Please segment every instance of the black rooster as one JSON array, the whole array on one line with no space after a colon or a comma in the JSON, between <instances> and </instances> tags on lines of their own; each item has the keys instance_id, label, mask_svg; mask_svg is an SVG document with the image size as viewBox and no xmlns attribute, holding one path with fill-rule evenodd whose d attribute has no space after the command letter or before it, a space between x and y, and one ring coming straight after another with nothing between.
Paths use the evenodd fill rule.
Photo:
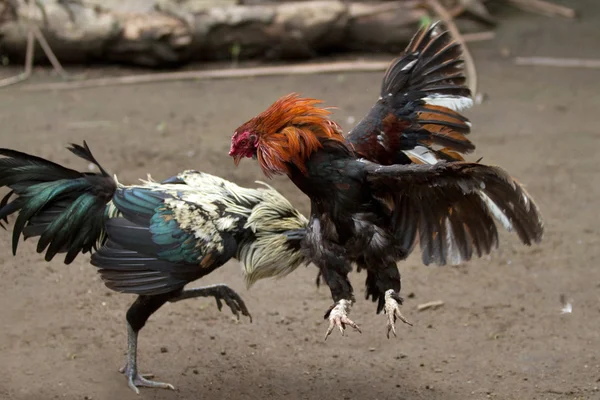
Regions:
<instances>
[{"instance_id":1,"label":"black rooster","mask_svg":"<svg viewBox=\"0 0 600 400\"><path fill-rule=\"evenodd\" d=\"M266 176L285 173L311 200L311 218L303 246L319 269L331 291L334 304L325 316L331 321L326 337L336 325L342 332L346 324L359 329L347 316L355 299L348 275L354 265L367 271L366 296L378 303L377 312L384 310L388 316L387 334L394 333L396 317L407 322L400 312L401 279L396 263L406 258L419 242L424 264L459 263L488 253L498 245L498 233L494 218L510 231L515 231L523 243L528 245L541 240L543 233L541 216L533 200L518 182L500 168L465 162L460 154L472 151L475 147L467 138L471 124L458 111L471 105L470 91L465 85L460 46L434 25L419 30L402 56L393 61L383 79L379 99L362 121L345 138L339 126L330 119L328 110L318 107L320 100L301 98L294 94L280 98L265 111L239 127L232 137L230 153L237 165L243 157L256 158Z\"/></svg>"},{"instance_id":2,"label":"black rooster","mask_svg":"<svg viewBox=\"0 0 600 400\"><path fill-rule=\"evenodd\" d=\"M170 384L148 380L139 373L136 360L138 334L150 316L166 303L198 297L215 297L220 311L223 300L238 318L240 313L251 318L244 302L236 292L223 284L184 290L184 286L208 274L232 258L241 260L248 286L260 278L285 276L306 261L298 249L308 221L287 200L271 187L247 189L212 175L195 171L186 171L160 183L148 180L139 185L123 186L114 179L98 164L84 141L84 146L73 145L68 149L76 155L96 165L101 173L81 173L35 156L8 149L0 149L0 185L12 189L0 202L0 218L7 222L7 216L17 213L12 239L12 248L15 255L20 237L38 237L37 253L45 252L45 260L50 262L57 253L66 253L64 263L70 264L79 253L93 252L91 263L97 267L107 287L118 292L137 294L138 298L127 311L128 347L126 365L120 370L127 376L129 387L139 394L138 386L173 388Z\"/></svg>"}]
</instances>

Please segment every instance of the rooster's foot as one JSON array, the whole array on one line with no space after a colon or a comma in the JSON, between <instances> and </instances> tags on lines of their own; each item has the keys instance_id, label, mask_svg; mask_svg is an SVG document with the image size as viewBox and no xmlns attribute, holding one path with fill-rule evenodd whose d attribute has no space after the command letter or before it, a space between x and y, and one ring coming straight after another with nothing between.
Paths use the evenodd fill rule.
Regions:
<instances>
[{"instance_id":1,"label":"rooster's foot","mask_svg":"<svg viewBox=\"0 0 600 400\"><path fill-rule=\"evenodd\" d=\"M221 311L223 306L222 302L223 300L237 318L239 320L241 314L248 317L251 323L252 321L252 317L241 297L235 291L224 284L217 284L213 285L185 290L176 297L169 300L175 302L187 299L202 297L214 297L216 301L219 311Z\"/></svg>"},{"instance_id":2,"label":"rooster's foot","mask_svg":"<svg viewBox=\"0 0 600 400\"><path fill-rule=\"evenodd\" d=\"M411 326L413 325L401 314L400 307L403 303L403 299L395 291L390 289L385 292L385 303L384 310L387 316L387 336L389 340L391 331L396 337L395 323L397 318L403 322Z\"/></svg>"},{"instance_id":3,"label":"rooster's foot","mask_svg":"<svg viewBox=\"0 0 600 400\"><path fill-rule=\"evenodd\" d=\"M175 390L174 386L168 383L154 381L147 379L153 377L153 374L139 374L135 368L130 368L129 364L127 364L119 370L122 373L127 377L129 387L137 394L139 394L139 387L162 388Z\"/></svg>"},{"instance_id":4,"label":"rooster's foot","mask_svg":"<svg viewBox=\"0 0 600 400\"><path fill-rule=\"evenodd\" d=\"M329 325L325 337L325 341L337 325L342 335L344 335L344 331L347 325L349 325L360 333L361 331L357 324L348 318L348 313L349 313L352 302L348 300L340 300L325 316L325 318L329 318Z\"/></svg>"}]
</instances>

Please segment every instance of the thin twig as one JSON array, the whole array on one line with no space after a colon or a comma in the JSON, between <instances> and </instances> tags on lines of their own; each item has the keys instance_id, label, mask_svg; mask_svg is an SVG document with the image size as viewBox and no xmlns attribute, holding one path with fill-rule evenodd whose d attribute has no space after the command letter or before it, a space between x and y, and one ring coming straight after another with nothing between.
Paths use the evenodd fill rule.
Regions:
<instances>
[{"instance_id":1,"label":"thin twig","mask_svg":"<svg viewBox=\"0 0 600 400\"><path fill-rule=\"evenodd\" d=\"M542 57L515 57L515 65L528 66L543 66L567 68L587 68L596 69L600 68L600 59L576 59L564 58Z\"/></svg>"},{"instance_id":2,"label":"thin twig","mask_svg":"<svg viewBox=\"0 0 600 400\"><path fill-rule=\"evenodd\" d=\"M17 75L0 80L0 87L6 87L23 81L29 78L31 75L33 67L34 50L35 38L34 32L31 28L33 25L34 1L30 0L28 4L28 23L27 21L28 31L26 49L26 54L25 61L24 72Z\"/></svg>"},{"instance_id":3,"label":"thin twig","mask_svg":"<svg viewBox=\"0 0 600 400\"><path fill-rule=\"evenodd\" d=\"M37 25L31 24L31 29L36 38L40 44L46 56L57 73L64 79L68 79L68 75L62 66L58 59L49 45L46 39Z\"/></svg>"},{"instance_id":4,"label":"thin twig","mask_svg":"<svg viewBox=\"0 0 600 400\"><path fill-rule=\"evenodd\" d=\"M27 38L27 42L24 72L17 75L0 80L0 87L5 87L27 80L32 74L34 56L35 42L35 38L39 42L42 49L53 67L62 78L67 79L68 75L57 58L40 29L33 21L33 17L35 9L35 0L29 0L25 3L28 5L27 24L28 33Z\"/></svg>"},{"instance_id":5,"label":"thin twig","mask_svg":"<svg viewBox=\"0 0 600 400\"><path fill-rule=\"evenodd\" d=\"M434 12L443 21L454 40L460 44L463 50L463 57L468 81L472 96L475 96L477 92L477 74L474 62L471 54L467 47L466 42L454 22L452 17L441 3L437 0L427 0L427 3Z\"/></svg>"},{"instance_id":6,"label":"thin twig","mask_svg":"<svg viewBox=\"0 0 600 400\"><path fill-rule=\"evenodd\" d=\"M537 13L548 16L561 16L567 18L574 18L576 14L575 10L564 6L555 4L544 0L507 0L508 2L521 9L528 11Z\"/></svg>"},{"instance_id":7,"label":"thin twig","mask_svg":"<svg viewBox=\"0 0 600 400\"><path fill-rule=\"evenodd\" d=\"M462 36L465 42L476 42L481 41L492 40L494 39L496 35L495 31L481 31L483 32L468 33L462 34Z\"/></svg>"},{"instance_id":8,"label":"thin twig","mask_svg":"<svg viewBox=\"0 0 600 400\"><path fill-rule=\"evenodd\" d=\"M430 309L435 309L440 307L444 305L445 304L443 301L439 300L435 301L433 301L421 304L417 306L417 310L419 311L423 311L432 308Z\"/></svg>"}]
</instances>

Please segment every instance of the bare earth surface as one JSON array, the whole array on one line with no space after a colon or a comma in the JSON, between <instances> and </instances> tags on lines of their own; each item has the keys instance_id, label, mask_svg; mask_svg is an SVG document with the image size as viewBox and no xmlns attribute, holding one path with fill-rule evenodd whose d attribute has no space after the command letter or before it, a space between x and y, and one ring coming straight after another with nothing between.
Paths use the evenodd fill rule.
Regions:
<instances>
[{"instance_id":1,"label":"bare earth surface","mask_svg":"<svg viewBox=\"0 0 600 400\"><path fill-rule=\"evenodd\" d=\"M303 268L282 281L262 281L249 291L244 288L239 266L233 261L197 285L224 281L241 293L255 320L235 322L228 310L218 313L213 300L201 299L166 305L149 322L140 337L140 369L177 386L177 391L142 389L144 399L457 399L600 399L600 227L598 153L600 149L600 71L523 67L513 66L512 55L600 57L600 12L594 0L566 2L587 11L580 23L516 13L499 29L496 40L471 45L480 71L480 88L489 98L467 113L475 125L472 137L479 149L471 160L483 156L484 162L501 165L527 185L545 216L546 234L542 245L526 249L510 234L501 235L501 248L489 257L458 267L423 267L416 255L401 265L406 314L416 326L399 326L399 338L385 339L385 316L375 314L375 305L363 299L364 275L352 274L359 301L350 316L363 327L363 334L334 335L323 343L326 326L322 316L331 302L327 289L314 287L315 267ZM127 184L150 173L159 180L188 168L200 169L248 185L263 177L254 162L246 161L236 170L227 154L231 131L282 95L295 90L339 107L335 117L348 129L376 100L382 73L356 74L145 85L29 94L16 87L0 91L0 145L37 154L75 168L87 168L64 149L67 143L87 140L102 164ZM17 258L10 255L10 233L0 231L0 399L29 400L62 399L137 399L117 370L124 361L125 337L124 313L134 296L114 294L105 288L84 255L67 267L58 259L47 264L30 243L22 244ZM283 178L271 182L306 213L308 200ZM443 299L442 308L417 312L417 304ZM560 296L563 292L573 305L572 314L561 314ZM503 57L503 49L510 50L511 58Z\"/></svg>"}]
</instances>

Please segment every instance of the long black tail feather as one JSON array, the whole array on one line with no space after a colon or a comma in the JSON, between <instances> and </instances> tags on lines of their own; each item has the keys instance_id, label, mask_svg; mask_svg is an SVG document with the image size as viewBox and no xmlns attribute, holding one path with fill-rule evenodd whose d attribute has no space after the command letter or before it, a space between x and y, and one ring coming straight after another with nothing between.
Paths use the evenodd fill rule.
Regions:
<instances>
[{"instance_id":1,"label":"long black tail feather","mask_svg":"<svg viewBox=\"0 0 600 400\"><path fill-rule=\"evenodd\" d=\"M42 158L10 149L0 149L0 187L7 187L11 190L0 200L0 220L8 221L8 216L17 213L17 218L13 227L12 250L15 255L21 235L25 239L38 236L37 253L46 252L45 259L49 262L57 253L66 253L64 262L69 265L80 252L86 253L94 250L103 236L106 208L116 189L116 183L100 165L93 156L85 141L83 146L73 145L69 149L77 156L97 165L101 173L78 172Z\"/></svg>"}]
</instances>

